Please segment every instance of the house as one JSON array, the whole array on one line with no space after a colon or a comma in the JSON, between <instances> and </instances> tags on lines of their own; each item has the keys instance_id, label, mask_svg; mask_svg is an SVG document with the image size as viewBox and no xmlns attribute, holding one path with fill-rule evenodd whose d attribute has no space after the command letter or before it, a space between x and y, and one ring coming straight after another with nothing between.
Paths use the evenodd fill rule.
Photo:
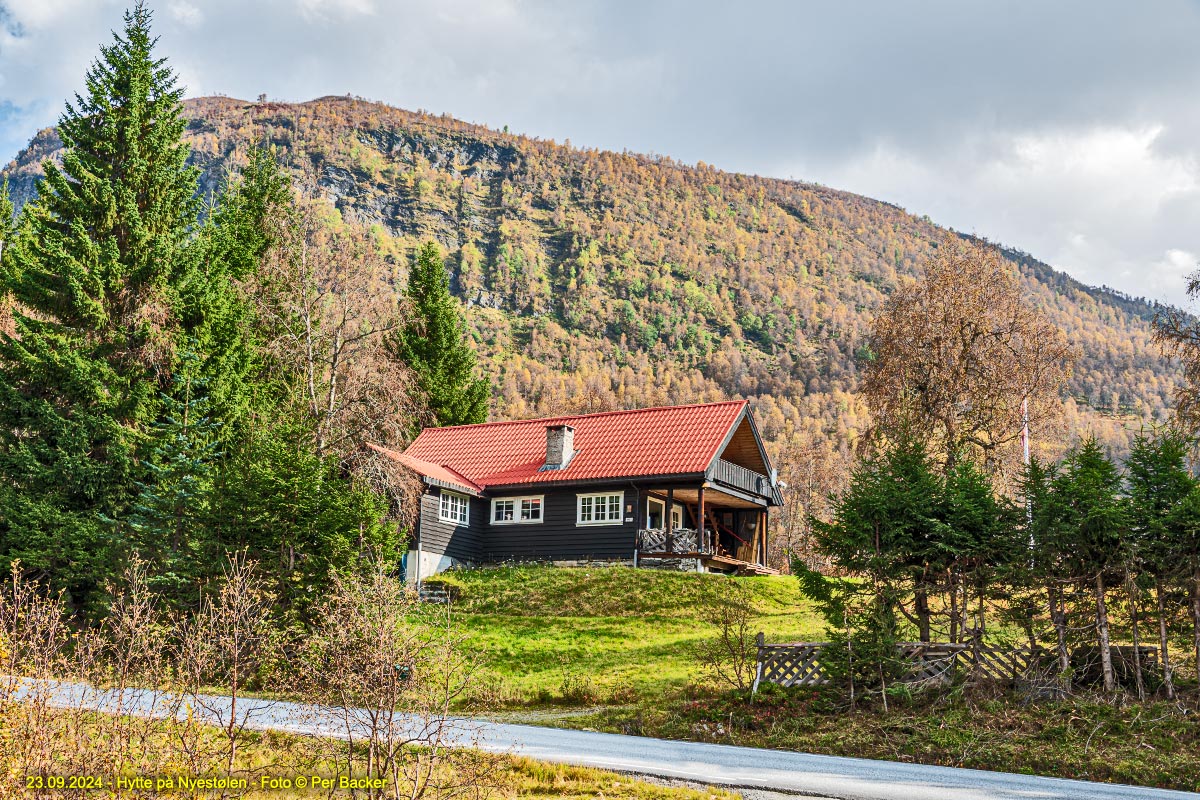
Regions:
<instances>
[{"instance_id":1,"label":"house","mask_svg":"<svg viewBox=\"0 0 1200 800\"><path fill-rule=\"evenodd\" d=\"M605 562L746 574L772 573L766 566L768 512L780 503L779 486L746 401L732 401L425 429L403 454L374 447L419 475L423 486L418 524L404 568L411 582L453 566L515 561L547 561L559 564Z\"/></svg>"}]
</instances>

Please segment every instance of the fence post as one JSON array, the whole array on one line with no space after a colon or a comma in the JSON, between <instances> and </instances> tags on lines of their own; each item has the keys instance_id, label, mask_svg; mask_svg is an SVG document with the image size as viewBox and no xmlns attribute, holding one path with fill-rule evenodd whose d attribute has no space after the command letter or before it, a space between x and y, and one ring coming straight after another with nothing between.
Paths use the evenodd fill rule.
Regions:
<instances>
[{"instance_id":1,"label":"fence post","mask_svg":"<svg viewBox=\"0 0 1200 800\"><path fill-rule=\"evenodd\" d=\"M752 685L752 698L756 693L762 677L763 669L763 650L765 641L764 632L759 632L756 636L755 642L756 644L756 673L754 681Z\"/></svg>"}]
</instances>

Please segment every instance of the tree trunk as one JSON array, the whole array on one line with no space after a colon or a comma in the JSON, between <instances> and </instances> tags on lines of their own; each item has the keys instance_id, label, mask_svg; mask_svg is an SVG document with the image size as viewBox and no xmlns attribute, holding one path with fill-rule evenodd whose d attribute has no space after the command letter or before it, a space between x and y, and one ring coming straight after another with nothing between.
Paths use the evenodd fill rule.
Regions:
<instances>
[{"instance_id":1,"label":"tree trunk","mask_svg":"<svg viewBox=\"0 0 1200 800\"><path fill-rule=\"evenodd\" d=\"M1159 643L1162 660L1165 690L1169 699L1175 699L1175 688L1173 682L1172 668L1169 655L1168 642L1168 631L1163 594L1162 576L1156 576L1156 595L1159 636Z\"/></svg>"},{"instance_id":2,"label":"tree trunk","mask_svg":"<svg viewBox=\"0 0 1200 800\"><path fill-rule=\"evenodd\" d=\"M928 600L927 588L921 587L914 590L914 598L915 612L918 620L919 640L923 643L929 643L931 639L930 610Z\"/></svg>"},{"instance_id":3,"label":"tree trunk","mask_svg":"<svg viewBox=\"0 0 1200 800\"><path fill-rule=\"evenodd\" d=\"M984 586L978 586L979 593L977 599L978 603L977 622L975 636L977 640L981 641L986 632L986 607L984 590ZM964 605L965 603L965 595L964 597Z\"/></svg>"},{"instance_id":4,"label":"tree trunk","mask_svg":"<svg viewBox=\"0 0 1200 800\"><path fill-rule=\"evenodd\" d=\"M958 592L954 571L951 569L948 573L948 581L950 600L949 625L949 639L950 643L955 643L958 641L959 625L959 615Z\"/></svg>"},{"instance_id":5,"label":"tree trunk","mask_svg":"<svg viewBox=\"0 0 1200 800\"><path fill-rule=\"evenodd\" d=\"M1145 688L1140 649L1138 605L1137 600L1137 590L1130 569L1126 565L1125 572L1126 590L1129 596L1131 629L1135 686L1139 700L1145 700Z\"/></svg>"},{"instance_id":6,"label":"tree trunk","mask_svg":"<svg viewBox=\"0 0 1200 800\"><path fill-rule=\"evenodd\" d=\"M1109 623L1105 595L1105 585L1102 571L1098 571L1095 580L1096 602L1096 627L1101 660L1104 687L1106 691L1114 691L1116 684L1112 661L1110 640Z\"/></svg>"},{"instance_id":7,"label":"tree trunk","mask_svg":"<svg viewBox=\"0 0 1200 800\"><path fill-rule=\"evenodd\" d=\"M1193 564L1193 587L1192 610L1194 643L1197 677L1200 681L1200 562Z\"/></svg>"},{"instance_id":8,"label":"tree trunk","mask_svg":"<svg viewBox=\"0 0 1200 800\"><path fill-rule=\"evenodd\" d=\"M1049 599L1050 613L1056 634L1056 641L1059 664L1060 678L1068 673L1070 666L1070 657L1067 647L1065 601L1062 596L1062 587L1050 585L1047 589Z\"/></svg>"}]
</instances>

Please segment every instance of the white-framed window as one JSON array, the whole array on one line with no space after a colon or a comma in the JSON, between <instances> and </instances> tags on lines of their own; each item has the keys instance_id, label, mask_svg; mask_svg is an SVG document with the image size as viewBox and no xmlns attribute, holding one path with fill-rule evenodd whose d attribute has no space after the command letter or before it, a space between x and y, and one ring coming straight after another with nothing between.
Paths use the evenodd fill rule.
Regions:
<instances>
[{"instance_id":1,"label":"white-framed window","mask_svg":"<svg viewBox=\"0 0 1200 800\"><path fill-rule=\"evenodd\" d=\"M469 498L466 496L442 490L439 503L439 520L452 523L456 525L466 525L469 521Z\"/></svg>"},{"instance_id":2,"label":"white-framed window","mask_svg":"<svg viewBox=\"0 0 1200 800\"><path fill-rule=\"evenodd\" d=\"M582 525L613 524L620 524L622 520L623 502L623 492L616 493L605 493L583 494L577 496L577 524Z\"/></svg>"},{"instance_id":3,"label":"white-framed window","mask_svg":"<svg viewBox=\"0 0 1200 800\"><path fill-rule=\"evenodd\" d=\"M542 523L543 517L544 495L532 496L500 498L496 498L491 501L492 505L491 523L495 525Z\"/></svg>"}]
</instances>

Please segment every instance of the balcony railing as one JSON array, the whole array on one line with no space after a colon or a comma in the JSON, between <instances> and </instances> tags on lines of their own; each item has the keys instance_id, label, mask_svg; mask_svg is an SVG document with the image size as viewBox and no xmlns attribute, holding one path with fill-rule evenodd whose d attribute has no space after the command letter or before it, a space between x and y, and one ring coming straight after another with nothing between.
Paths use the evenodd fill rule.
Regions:
<instances>
[{"instance_id":1,"label":"balcony railing","mask_svg":"<svg viewBox=\"0 0 1200 800\"><path fill-rule=\"evenodd\" d=\"M654 529L639 529L637 547L640 554L646 556L681 554L710 555L714 553L713 540L711 531L705 530L702 538L697 530L683 528L671 530L658 528Z\"/></svg>"},{"instance_id":2,"label":"balcony railing","mask_svg":"<svg viewBox=\"0 0 1200 800\"><path fill-rule=\"evenodd\" d=\"M712 479L718 482L762 496L767 497L771 496L771 486L767 477L749 469L722 459L717 459L712 471Z\"/></svg>"}]
</instances>

